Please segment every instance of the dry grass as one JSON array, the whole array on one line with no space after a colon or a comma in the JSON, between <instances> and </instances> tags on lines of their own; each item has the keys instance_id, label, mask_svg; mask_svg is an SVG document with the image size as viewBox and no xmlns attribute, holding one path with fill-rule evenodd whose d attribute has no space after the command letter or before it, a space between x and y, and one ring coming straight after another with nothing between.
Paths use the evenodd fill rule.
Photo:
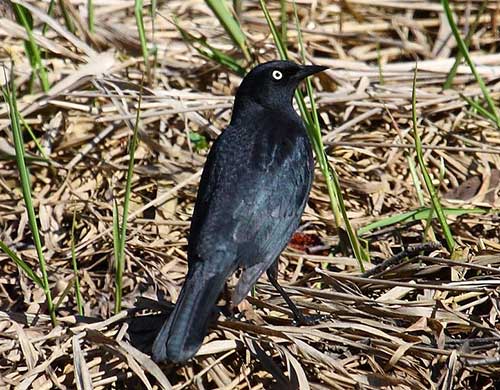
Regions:
<instances>
[{"instance_id":1,"label":"dry grass","mask_svg":"<svg viewBox=\"0 0 500 390\"><path fill-rule=\"evenodd\" d=\"M48 67L51 88L48 93L27 93L31 69L23 48L24 31L4 12L0 22L1 56L4 67L14 65L19 109L54 163L33 162L30 167L53 295L59 303L57 328L52 328L46 312L44 294L4 255L0 253L0 388L89 388L309 389L489 389L500 381L499 321L500 261L500 133L498 128L472 111L460 96L481 97L480 91L466 65L460 67L452 90L441 89L457 52L438 1L299 1L299 13L310 60L332 68L314 80L329 158L341 177L350 218L356 228L420 207L407 162L415 159L411 129L411 86L415 61L418 57L417 106L426 161L446 207L461 208L482 207L487 213L448 217L459 250L452 259L444 249L430 248L423 256L416 252L398 258L371 276L361 275L352 254L337 252L339 241L322 178L318 173L301 229L281 258L280 277L303 311L328 315L318 326L292 327L289 311L264 278L236 320L221 316L196 359L183 366L157 365L130 344L129 333L147 337L143 327L155 328L164 316L133 320L135 314L161 310L162 301L175 301L186 270L186 234L206 150L199 150L189 134L194 132L212 140L229 121L232 98L240 78L201 57L183 41L170 20L175 13L184 29L204 36L218 48L231 52L233 46L203 1L160 1L153 36L150 17L144 13L149 40L158 46L158 61L146 86L141 111L140 145L137 151L128 232L123 306L129 310L113 316L113 274L112 201L122 200L128 159L127 144L132 130L144 66L131 1L95 1L95 34L88 33L83 15L86 2L64 0L78 20L76 36L64 29L62 17L48 18L42 2L32 1L35 25L50 24L46 36L36 35ZM19 186L6 105L2 101L0 109L0 239L36 268L36 257ZM497 104L500 100L500 3L491 1L472 39L471 52ZM407 221L364 235L373 261L369 269L400 253L406 246L424 242L425 221ZM243 2L242 25L260 62L277 57L257 2ZM86 317L76 317L70 238L72 218L76 210L76 251ZM471 24L481 1L456 1L461 29ZM431 240L444 241L438 226L426 233ZM291 54L296 53L294 24L289 27ZM35 144L27 138L26 149L36 155ZM270 5L275 21L279 21L279 7Z\"/></svg>"}]
</instances>

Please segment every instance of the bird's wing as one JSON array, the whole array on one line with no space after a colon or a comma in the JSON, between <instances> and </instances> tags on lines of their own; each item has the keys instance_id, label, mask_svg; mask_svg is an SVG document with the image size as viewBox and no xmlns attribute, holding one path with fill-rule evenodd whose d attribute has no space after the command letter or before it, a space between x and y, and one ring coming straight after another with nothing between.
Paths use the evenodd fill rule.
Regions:
<instances>
[{"instance_id":1,"label":"bird's wing","mask_svg":"<svg viewBox=\"0 0 500 390\"><path fill-rule=\"evenodd\" d=\"M233 232L233 240L238 243L238 258L243 272L233 293L233 303L239 303L245 296L263 272L268 269L277 258L288 242L291 236L298 226L308 195L311 183L307 165L302 167L295 165L291 162L285 161L285 168L262 176L259 184L254 186L254 190L242 200L239 207L234 213L235 228ZM286 167L290 162L292 166Z\"/></svg>"},{"instance_id":2,"label":"bird's wing","mask_svg":"<svg viewBox=\"0 0 500 390\"><path fill-rule=\"evenodd\" d=\"M199 185L196 201L192 217L188 243L188 258L190 263L207 260L212 262L212 258L219 250L223 250L231 243L224 238L224 231L231 215L231 209L234 199L228 190L234 183L234 164L232 163L231 148L227 148L224 137L229 128L214 142L207 157Z\"/></svg>"},{"instance_id":3,"label":"bird's wing","mask_svg":"<svg viewBox=\"0 0 500 390\"><path fill-rule=\"evenodd\" d=\"M253 137L248 139L235 138L229 127L213 146L207 160L200 184L191 226L189 242L190 262L197 258L208 257L217 250L229 250L235 253L240 266L246 268L261 262L270 265L282 250L299 223L311 185L312 158L309 145L305 136L278 144L272 140Z\"/></svg>"},{"instance_id":4,"label":"bird's wing","mask_svg":"<svg viewBox=\"0 0 500 390\"><path fill-rule=\"evenodd\" d=\"M283 169L265 172L259 177L255 179L252 187L248 186L239 199L239 206L233 210L233 219L234 227L231 238L237 243L240 249L239 254L245 266L249 266L268 258L272 262L280 253L299 223L305 204L309 190L309 184L306 174L306 167L287 167L285 162Z\"/></svg>"}]
</instances>

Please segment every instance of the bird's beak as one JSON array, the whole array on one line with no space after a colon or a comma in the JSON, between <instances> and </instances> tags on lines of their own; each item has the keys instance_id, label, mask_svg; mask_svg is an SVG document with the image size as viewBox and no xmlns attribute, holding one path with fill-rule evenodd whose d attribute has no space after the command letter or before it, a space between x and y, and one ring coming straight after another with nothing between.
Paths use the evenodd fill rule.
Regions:
<instances>
[{"instance_id":1,"label":"bird's beak","mask_svg":"<svg viewBox=\"0 0 500 390\"><path fill-rule=\"evenodd\" d=\"M311 65L301 65L299 70L298 71L295 75L297 79L301 80L309 76L314 74L325 70L329 68L325 66Z\"/></svg>"}]
</instances>

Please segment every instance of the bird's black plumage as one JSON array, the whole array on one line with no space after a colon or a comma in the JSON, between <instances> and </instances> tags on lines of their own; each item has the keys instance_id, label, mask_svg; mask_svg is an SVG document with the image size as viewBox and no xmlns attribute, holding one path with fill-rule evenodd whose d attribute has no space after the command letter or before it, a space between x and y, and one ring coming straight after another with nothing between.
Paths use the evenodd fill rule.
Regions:
<instances>
[{"instance_id":1,"label":"bird's black plumage","mask_svg":"<svg viewBox=\"0 0 500 390\"><path fill-rule=\"evenodd\" d=\"M173 313L156 338L153 347L153 358L158 361L166 360L182 362L192 357L198 350L207 331L209 319L227 278L239 268L243 271L233 294L233 303L237 304L245 297L262 273L271 268L298 226L308 198L313 178L313 160L311 148L303 122L292 107L292 100L295 89L302 79L326 68L318 66L301 66L289 61L273 61L255 67L243 80L236 94L231 122L214 143L208 155L199 187L188 242L188 273Z\"/></svg>"}]
</instances>

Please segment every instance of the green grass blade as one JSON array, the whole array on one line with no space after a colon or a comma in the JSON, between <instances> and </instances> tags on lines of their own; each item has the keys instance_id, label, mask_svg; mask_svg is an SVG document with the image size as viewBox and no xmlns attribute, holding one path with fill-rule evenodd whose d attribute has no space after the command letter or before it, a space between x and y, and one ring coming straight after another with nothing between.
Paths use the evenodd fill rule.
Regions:
<instances>
[{"instance_id":1,"label":"green grass blade","mask_svg":"<svg viewBox=\"0 0 500 390\"><path fill-rule=\"evenodd\" d=\"M492 114L483 107L477 102L470 98L464 95L460 94L461 97L471 106L480 114L484 117L490 120L494 123L495 123L496 119L493 114Z\"/></svg>"},{"instance_id":2,"label":"green grass blade","mask_svg":"<svg viewBox=\"0 0 500 390\"><path fill-rule=\"evenodd\" d=\"M5 252L5 253L18 267L22 269L27 276L35 283L40 287L43 288L43 282L37 274L33 271L31 267L6 245L4 242L0 241L0 249Z\"/></svg>"},{"instance_id":3,"label":"green grass blade","mask_svg":"<svg viewBox=\"0 0 500 390\"><path fill-rule=\"evenodd\" d=\"M119 213L118 204L115 198L113 201L113 245L114 249L115 271L115 307L114 309L115 313L119 312L121 308L122 292L122 281L123 277L121 271L124 267L121 263L122 259L123 260L120 254L120 230Z\"/></svg>"},{"instance_id":4,"label":"green grass blade","mask_svg":"<svg viewBox=\"0 0 500 390\"><path fill-rule=\"evenodd\" d=\"M264 14L265 18L274 40L275 41L275 45L279 55L282 60L288 60L288 54L286 48L278 31L271 17L265 2L264 0L259 0L260 6Z\"/></svg>"},{"instance_id":5,"label":"green grass blade","mask_svg":"<svg viewBox=\"0 0 500 390\"><path fill-rule=\"evenodd\" d=\"M47 15L51 17L53 16L54 9L56 0L51 0L48 7L47 11ZM42 29L42 35L44 35L44 37L48 28L48 27L47 23L44 23Z\"/></svg>"},{"instance_id":6,"label":"green grass blade","mask_svg":"<svg viewBox=\"0 0 500 390\"><path fill-rule=\"evenodd\" d=\"M88 23L88 27L90 32L93 33L95 24L94 17L95 16L94 9L93 0L87 0L87 7Z\"/></svg>"},{"instance_id":7,"label":"green grass blade","mask_svg":"<svg viewBox=\"0 0 500 390\"><path fill-rule=\"evenodd\" d=\"M465 39L464 43L467 50L468 50L473 35L476 30L478 24L481 17L485 10L489 0L484 0L479 10L473 23L470 27ZM449 72L446 80L443 85L443 89L447 89L451 88L452 84L458 68L463 57L463 56L459 50L456 55L455 61L452 67Z\"/></svg>"},{"instance_id":8,"label":"green grass blade","mask_svg":"<svg viewBox=\"0 0 500 390\"><path fill-rule=\"evenodd\" d=\"M412 116L413 132L415 143L417 158L427 190L430 196L433 208L436 214L444 234L448 249L452 255L455 248L455 242L448 224L437 194L426 166L423 155L423 149L419 133L417 128L416 105L416 91L417 65L415 67L412 90Z\"/></svg>"},{"instance_id":9,"label":"green grass blade","mask_svg":"<svg viewBox=\"0 0 500 390\"><path fill-rule=\"evenodd\" d=\"M66 0L59 0L58 3L59 3L59 7L63 16L65 23L66 27L71 33L75 34L76 30L75 25L69 13L66 8L65 1Z\"/></svg>"},{"instance_id":10,"label":"green grass blade","mask_svg":"<svg viewBox=\"0 0 500 390\"><path fill-rule=\"evenodd\" d=\"M281 38L282 42L286 43L287 41L287 33L288 35L287 26L288 22L287 7L287 0L280 0L280 18Z\"/></svg>"},{"instance_id":11,"label":"green grass blade","mask_svg":"<svg viewBox=\"0 0 500 390\"><path fill-rule=\"evenodd\" d=\"M31 128L24 118L20 115L19 114L20 121L24 127L28 132L36 147L39 152L44 160L50 164L51 164L51 162L44 149L40 143L38 139L33 132Z\"/></svg>"},{"instance_id":12,"label":"green grass blade","mask_svg":"<svg viewBox=\"0 0 500 390\"><path fill-rule=\"evenodd\" d=\"M411 176L413 184L415 188L419 204L420 207L424 207L425 203L424 195L422 189L420 180L418 176L417 170L413 159L408 152L404 152L407 156L407 161Z\"/></svg>"},{"instance_id":13,"label":"green grass blade","mask_svg":"<svg viewBox=\"0 0 500 390\"><path fill-rule=\"evenodd\" d=\"M21 5L16 3L12 3L13 9L19 24L23 26L26 31L28 38L25 42L26 53L29 59L33 72L38 77L43 91L46 92L49 90L50 86L47 73L45 67L42 62L41 57L40 50L34 38L32 30L33 26L32 18L30 13L26 8Z\"/></svg>"},{"instance_id":14,"label":"green grass blade","mask_svg":"<svg viewBox=\"0 0 500 390\"><path fill-rule=\"evenodd\" d=\"M418 176L417 170L414 159L413 159L408 151L405 151L404 154L405 154L413 184L414 185L420 207L425 207L425 203L424 194L422 188L421 182ZM426 221L424 229L424 240L429 234L431 241L436 241L435 234L431 223L432 221L432 214Z\"/></svg>"},{"instance_id":15,"label":"green grass blade","mask_svg":"<svg viewBox=\"0 0 500 390\"><path fill-rule=\"evenodd\" d=\"M358 229L358 233L360 236L368 233L374 230L394 225L405 222L406 223L415 221L426 220L430 218L436 218L433 208L423 207L415 210L394 215L371 223ZM492 214L499 213L500 210L477 208L468 209L460 208L443 208L443 211L446 216L460 216L470 214Z\"/></svg>"},{"instance_id":16,"label":"green grass blade","mask_svg":"<svg viewBox=\"0 0 500 390\"><path fill-rule=\"evenodd\" d=\"M418 175L417 170L414 159L408 150L404 150L404 156L407 162L410 171L410 175L415 189L418 201L420 207L425 207L425 201L420 179ZM401 142L404 143L404 137L399 128L394 118L388 109L385 107L386 111L399 135ZM431 228L430 232L432 240L436 241L435 237L434 232L431 224L427 224L424 229L425 231L424 237L426 237L427 232L427 228Z\"/></svg>"},{"instance_id":17,"label":"green grass blade","mask_svg":"<svg viewBox=\"0 0 500 390\"><path fill-rule=\"evenodd\" d=\"M48 279L44 254L42 248L41 238L39 232L35 210L33 205L29 172L24 158L25 153L22 135L20 126L19 115L15 93L14 77L11 77L11 81L10 88L6 86L2 88L4 98L9 108L9 113L16 155L16 160L20 177L23 196L28 216L28 220L34 243L42 276L42 281L48 309L52 324L55 326L57 322Z\"/></svg>"},{"instance_id":18,"label":"green grass blade","mask_svg":"<svg viewBox=\"0 0 500 390\"><path fill-rule=\"evenodd\" d=\"M135 159L135 153L138 142L138 130L140 119L140 113L142 102L142 95L143 85L141 81L140 92L133 134L129 146L129 161L126 180L126 185L124 197L124 202L122 218L118 239L119 245L117 250L116 265L116 284L115 307L115 313L118 313L121 309L122 287L122 282L125 265L125 250L126 234L128 214L130 199L131 195L132 181ZM116 216L119 213L115 212Z\"/></svg>"},{"instance_id":19,"label":"green grass blade","mask_svg":"<svg viewBox=\"0 0 500 390\"><path fill-rule=\"evenodd\" d=\"M152 46L150 52L153 57L153 61L151 67L151 80L155 80L155 72L158 61L158 47L156 41L156 25L157 7L158 5L156 0L152 0L150 7L151 24L152 34L152 43L151 41Z\"/></svg>"},{"instance_id":20,"label":"green grass blade","mask_svg":"<svg viewBox=\"0 0 500 390\"><path fill-rule=\"evenodd\" d=\"M366 259L366 255L363 252L356 235L349 222L344 204L338 179L335 172L329 165L324 149L313 93L312 85L310 80L306 80L306 86L311 104L311 113L307 108L304 98L301 92L297 90L295 95L300 111L305 123L321 170L325 178L326 183L330 199L330 202L337 226L340 226L342 217L344 218L346 227L354 254L360 263L360 266L363 270L362 260ZM258 0L274 40L276 48L281 59L288 59L286 47L270 15L264 0ZM304 59L302 36L300 32L300 27L297 21L297 26L299 37L299 41ZM294 9L296 13L296 7L294 3ZM296 20L298 20L297 13Z\"/></svg>"},{"instance_id":21,"label":"green grass blade","mask_svg":"<svg viewBox=\"0 0 500 390\"><path fill-rule=\"evenodd\" d=\"M77 261L76 258L75 245L76 247L75 239L76 217L76 208L74 209L71 230L70 236L71 242L71 258L73 271L74 275L73 280L74 278L74 284L76 300L77 308L79 315L84 316L83 305L83 301L80 286Z\"/></svg>"},{"instance_id":22,"label":"green grass blade","mask_svg":"<svg viewBox=\"0 0 500 390\"><path fill-rule=\"evenodd\" d=\"M149 51L147 45L147 41L144 24L143 17L143 0L135 0L134 12L135 14L136 24L140 40L142 53L146 70L146 74L148 75L148 79L150 79Z\"/></svg>"},{"instance_id":23,"label":"green grass blade","mask_svg":"<svg viewBox=\"0 0 500 390\"><path fill-rule=\"evenodd\" d=\"M311 120L309 124L311 138L315 139L316 149L316 154L323 174L326 179L327 186L333 212L336 217L337 226L340 226L339 209L342 215L349 239L352 248L355 256L359 263L360 268L364 273L364 268L363 261L369 260L369 255L363 249L359 242L357 235L350 222L348 217L338 176L335 170L329 163L325 152L313 90L311 79L307 77L306 82L306 87L311 107ZM300 27L297 8L295 0L293 2L295 22L297 30L300 51L303 63L306 61L305 51L302 34ZM332 201L334 199L338 200L336 202Z\"/></svg>"},{"instance_id":24,"label":"green grass blade","mask_svg":"<svg viewBox=\"0 0 500 390\"><path fill-rule=\"evenodd\" d=\"M453 16L448 0L440 0L443 7L453 34L457 43L458 48L468 64L476 80L479 85L485 99L488 105L490 111L495 118L495 122L498 128L500 128L500 118L494 102L489 93L488 89L485 84L482 78L479 74L470 56L466 45L459 33L457 26L454 20Z\"/></svg>"},{"instance_id":25,"label":"green grass blade","mask_svg":"<svg viewBox=\"0 0 500 390\"><path fill-rule=\"evenodd\" d=\"M237 20L233 16L226 3L225 0L205 0L207 5L209 6L233 41L241 50L246 60L250 62L251 60L251 56L246 42L246 38Z\"/></svg>"},{"instance_id":26,"label":"green grass blade","mask_svg":"<svg viewBox=\"0 0 500 390\"><path fill-rule=\"evenodd\" d=\"M243 0L233 0L232 3L234 11L237 16L241 15L242 9L242 4Z\"/></svg>"},{"instance_id":27,"label":"green grass blade","mask_svg":"<svg viewBox=\"0 0 500 390\"><path fill-rule=\"evenodd\" d=\"M237 61L228 55L221 51L213 47L206 42L206 39L196 37L188 32L179 25L174 18L174 22L176 27L185 41L187 42L204 57L208 59L216 62L228 68L237 74L243 77L246 73L245 69L239 65Z\"/></svg>"},{"instance_id":28,"label":"green grass blade","mask_svg":"<svg viewBox=\"0 0 500 390\"><path fill-rule=\"evenodd\" d=\"M66 286L56 301L54 306L56 310L57 310L62 303L65 297L68 296L74 284L74 277L70 279L66 285Z\"/></svg>"}]
</instances>

